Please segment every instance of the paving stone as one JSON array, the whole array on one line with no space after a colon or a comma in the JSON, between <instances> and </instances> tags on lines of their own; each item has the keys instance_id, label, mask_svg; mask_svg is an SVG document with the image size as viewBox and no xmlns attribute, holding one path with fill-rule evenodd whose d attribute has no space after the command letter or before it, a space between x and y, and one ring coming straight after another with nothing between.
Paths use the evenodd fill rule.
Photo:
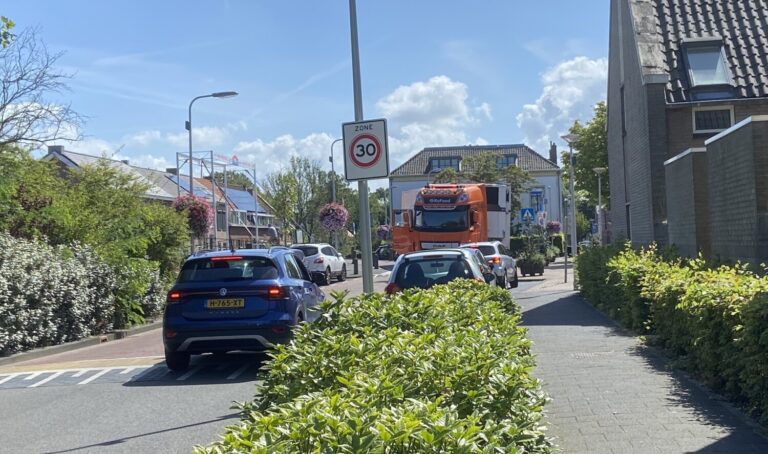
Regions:
<instances>
[{"instance_id":1,"label":"paving stone","mask_svg":"<svg viewBox=\"0 0 768 454\"><path fill-rule=\"evenodd\" d=\"M672 369L666 362L646 351L636 339L624 333L575 293L537 293L534 289L525 293L525 299L519 300L524 312L523 319L534 345L533 352L537 358L537 367L534 373L552 400L546 407L547 417L551 425L549 432L564 453L663 453L668 454L692 452L768 453L768 440L757 434L745 420Z\"/></svg>"}]
</instances>

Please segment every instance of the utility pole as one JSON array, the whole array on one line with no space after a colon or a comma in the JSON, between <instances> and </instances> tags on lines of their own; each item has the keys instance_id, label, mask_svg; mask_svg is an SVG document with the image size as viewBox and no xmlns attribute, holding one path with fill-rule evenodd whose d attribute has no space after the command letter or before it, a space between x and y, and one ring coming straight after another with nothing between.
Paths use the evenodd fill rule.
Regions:
<instances>
[{"instance_id":1,"label":"utility pole","mask_svg":"<svg viewBox=\"0 0 768 454\"><path fill-rule=\"evenodd\" d=\"M359 201L360 241L362 260L362 269L363 289L364 293L373 293L373 287L371 232L368 186L367 180L358 180ZM360 121L364 119L362 103L362 95L359 54L356 9L355 0L349 0L351 43L354 99L355 121Z\"/></svg>"},{"instance_id":2,"label":"utility pole","mask_svg":"<svg viewBox=\"0 0 768 454\"><path fill-rule=\"evenodd\" d=\"M574 263L577 255L577 249L578 245L577 236L576 209L575 186L574 170L573 149L573 143L579 139L579 136L573 134L569 134L561 137L569 144L569 189L571 202L569 207L571 215L570 220L571 248L574 259ZM573 284L574 286L574 291L577 288L574 274Z\"/></svg>"}]
</instances>

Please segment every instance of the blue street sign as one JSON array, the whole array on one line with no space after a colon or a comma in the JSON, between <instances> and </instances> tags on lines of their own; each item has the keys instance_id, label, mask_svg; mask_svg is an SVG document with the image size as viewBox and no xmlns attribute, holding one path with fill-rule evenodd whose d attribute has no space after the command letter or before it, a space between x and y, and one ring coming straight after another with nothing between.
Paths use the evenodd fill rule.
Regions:
<instances>
[{"instance_id":1,"label":"blue street sign","mask_svg":"<svg viewBox=\"0 0 768 454\"><path fill-rule=\"evenodd\" d=\"M532 222L535 220L535 216L534 209L532 208L524 208L520 210L520 220L523 222Z\"/></svg>"}]
</instances>

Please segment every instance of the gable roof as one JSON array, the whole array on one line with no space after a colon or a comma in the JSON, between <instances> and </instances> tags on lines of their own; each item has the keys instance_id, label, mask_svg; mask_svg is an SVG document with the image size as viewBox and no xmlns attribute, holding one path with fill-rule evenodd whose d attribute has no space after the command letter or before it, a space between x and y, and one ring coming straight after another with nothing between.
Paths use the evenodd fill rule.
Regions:
<instances>
[{"instance_id":1,"label":"gable roof","mask_svg":"<svg viewBox=\"0 0 768 454\"><path fill-rule=\"evenodd\" d=\"M132 166L123 161L108 158L89 155L62 149L55 149L42 158L48 160L56 159L69 167L78 167L96 165L101 162L105 163L110 167L122 173L130 176L139 182L149 186L145 193L146 197L153 199L167 201L173 201L176 197L176 187L175 183L169 186L165 181L150 169L145 169Z\"/></svg>"},{"instance_id":2,"label":"gable roof","mask_svg":"<svg viewBox=\"0 0 768 454\"><path fill-rule=\"evenodd\" d=\"M440 147L424 148L391 172L390 176L415 176L426 175L432 158L446 158L455 157L464 158L486 152L502 155L512 154L517 156L517 166L526 171L538 171L559 170L559 167L524 144L511 144L509 145L491 145Z\"/></svg>"},{"instance_id":3,"label":"gable roof","mask_svg":"<svg viewBox=\"0 0 768 454\"><path fill-rule=\"evenodd\" d=\"M735 98L754 98L768 96L768 0L628 0L633 20L635 38L643 74L664 74L669 76L666 89L667 102L691 102L690 84L680 45L683 39L702 38L722 38L726 59L733 82Z\"/></svg>"}]
</instances>

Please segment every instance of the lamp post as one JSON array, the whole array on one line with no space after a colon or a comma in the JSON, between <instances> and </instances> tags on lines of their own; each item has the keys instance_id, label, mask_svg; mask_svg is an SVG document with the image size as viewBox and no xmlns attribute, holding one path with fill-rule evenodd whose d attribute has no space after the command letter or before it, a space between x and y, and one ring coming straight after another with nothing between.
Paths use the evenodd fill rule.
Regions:
<instances>
[{"instance_id":1,"label":"lamp post","mask_svg":"<svg viewBox=\"0 0 768 454\"><path fill-rule=\"evenodd\" d=\"M598 175L598 201L596 213L596 216L598 224L598 236L600 240L600 244L603 245L603 225L604 223L603 218L601 188L602 190L601 177L608 169L604 167L597 167L592 169Z\"/></svg>"},{"instance_id":2,"label":"lamp post","mask_svg":"<svg viewBox=\"0 0 768 454\"><path fill-rule=\"evenodd\" d=\"M344 140L342 139L336 139L331 143L330 151L329 160L331 164L331 174L332 182L331 186L332 194L332 202L336 203L336 176L334 168L334 163L333 148L336 143ZM333 236L334 248L338 250L338 240L337 233L334 229Z\"/></svg>"},{"instance_id":3,"label":"lamp post","mask_svg":"<svg viewBox=\"0 0 768 454\"><path fill-rule=\"evenodd\" d=\"M206 95L197 96L192 99L189 105L188 112L188 119L186 122L185 127L188 131L189 143L189 164L190 168L189 183L189 194L194 195L193 189L194 185L193 174L193 159L192 136L192 107L195 101L199 99L211 97L216 98L225 98L237 96L239 94L234 91L226 91L224 92L217 92ZM194 254L194 238L190 238L190 252ZM215 206L213 211L217 211Z\"/></svg>"},{"instance_id":4,"label":"lamp post","mask_svg":"<svg viewBox=\"0 0 768 454\"><path fill-rule=\"evenodd\" d=\"M571 204L570 205L570 221L571 247L574 258L577 256L577 237L576 214L575 184L574 177L573 144L573 143L579 139L579 136L575 134L569 134L561 137L569 144L569 188ZM574 278L574 290L576 287L575 276Z\"/></svg>"}]
</instances>

